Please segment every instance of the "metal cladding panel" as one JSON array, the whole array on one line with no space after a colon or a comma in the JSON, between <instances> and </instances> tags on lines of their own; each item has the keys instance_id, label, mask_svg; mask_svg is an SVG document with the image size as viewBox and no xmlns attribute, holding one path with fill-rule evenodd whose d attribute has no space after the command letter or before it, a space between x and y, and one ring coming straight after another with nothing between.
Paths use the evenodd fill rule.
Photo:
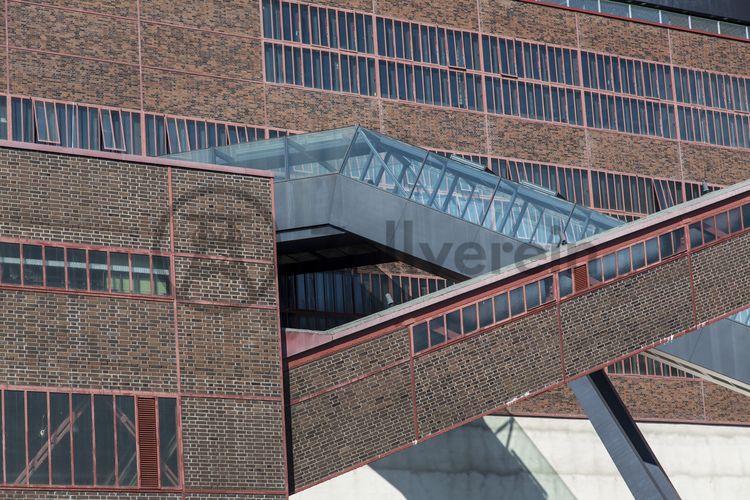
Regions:
<instances>
[{"instance_id":1,"label":"metal cladding panel","mask_svg":"<svg viewBox=\"0 0 750 500\"><path fill-rule=\"evenodd\" d=\"M703 16L734 20L746 23L750 23L750 3L743 0L647 0L649 1L628 2L641 4L659 8L682 11L691 14Z\"/></svg>"}]
</instances>

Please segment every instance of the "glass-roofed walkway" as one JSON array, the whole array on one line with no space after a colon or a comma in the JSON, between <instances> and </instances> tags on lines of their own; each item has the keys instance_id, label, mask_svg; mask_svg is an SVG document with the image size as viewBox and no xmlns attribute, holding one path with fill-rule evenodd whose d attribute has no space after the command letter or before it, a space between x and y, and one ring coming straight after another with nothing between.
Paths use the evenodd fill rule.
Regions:
<instances>
[{"instance_id":1,"label":"glass-roofed walkway","mask_svg":"<svg viewBox=\"0 0 750 500\"><path fill-rule=\"evenodd\" d=\"M619 225L620 221L557 197L552 192L502 179L479 166L459 159L446 158L361 127L349 127L339 129L174 154L170 158L214 164L274 171L276 182L326 175L341 175L372 186L378 189L542 249L549 249L564 243L573 243Z\"/></svg>"}]
</instances>

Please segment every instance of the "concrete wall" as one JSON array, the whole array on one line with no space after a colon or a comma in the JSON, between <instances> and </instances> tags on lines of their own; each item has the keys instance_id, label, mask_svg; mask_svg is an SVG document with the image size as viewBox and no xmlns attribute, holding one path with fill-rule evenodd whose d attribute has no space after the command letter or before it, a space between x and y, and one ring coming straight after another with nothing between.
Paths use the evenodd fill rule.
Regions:
<instances>
[{"instance_id":1,"label":"concrete wall","mask_svg":"<svg viewBox=\"0 0 750 500\"><path fill-rule=\"evenodd\" d=\"M312 500L336 498L356 498L360 500L422 500L507 498L511 499L571 498L599 500L631 499L631 495L588 420L492 416L462 427L422 444L355 470L292 496L293 500ZM640 428L683 499L736 498L738 493L750 489L750 462L745 457L750 456L750 427L641 423Z\"/></svg>"}]
</instances>

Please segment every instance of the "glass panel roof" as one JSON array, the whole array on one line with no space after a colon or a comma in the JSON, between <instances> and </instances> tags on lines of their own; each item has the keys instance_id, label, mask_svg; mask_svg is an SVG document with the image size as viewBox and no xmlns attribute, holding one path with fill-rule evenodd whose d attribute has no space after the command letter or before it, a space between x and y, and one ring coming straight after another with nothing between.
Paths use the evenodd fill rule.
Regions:
<instances>
[{"instance_id":1,"label":"glass panel roof","mask_svg":"<svg viewBox=\"0 0 750 500\"><path fill-rule=\"evenodd\" d=\"M564 242L572 243L619 225L619 221L529 186L506 180L461 161L446 158L361 127L344 128L248 143L230 145L169 155L168 158L273 171L277 182L322 175L342 175L390 193L527 243L549 249Z\"/></svg>"}]
</instances>

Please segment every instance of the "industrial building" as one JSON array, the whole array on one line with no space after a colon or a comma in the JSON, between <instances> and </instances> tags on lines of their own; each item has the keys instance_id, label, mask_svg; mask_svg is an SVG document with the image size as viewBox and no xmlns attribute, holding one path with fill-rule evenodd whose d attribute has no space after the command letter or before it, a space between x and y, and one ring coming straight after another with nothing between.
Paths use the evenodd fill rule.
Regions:
<instances>
[{"instance_id":1,"label":"industrial building","mask_svg":"<svg viewBox=\"0 0 750 500\"><path fill-rule=\"evenodd\" d=\"M0 498L316 499L321 498L736 498L750 486L750 368L750 116L750 8L740 1L480 0L427 1L155 0L4 0L4 56L0 62L0 298Z\"/></svg>"}]
</instances>

